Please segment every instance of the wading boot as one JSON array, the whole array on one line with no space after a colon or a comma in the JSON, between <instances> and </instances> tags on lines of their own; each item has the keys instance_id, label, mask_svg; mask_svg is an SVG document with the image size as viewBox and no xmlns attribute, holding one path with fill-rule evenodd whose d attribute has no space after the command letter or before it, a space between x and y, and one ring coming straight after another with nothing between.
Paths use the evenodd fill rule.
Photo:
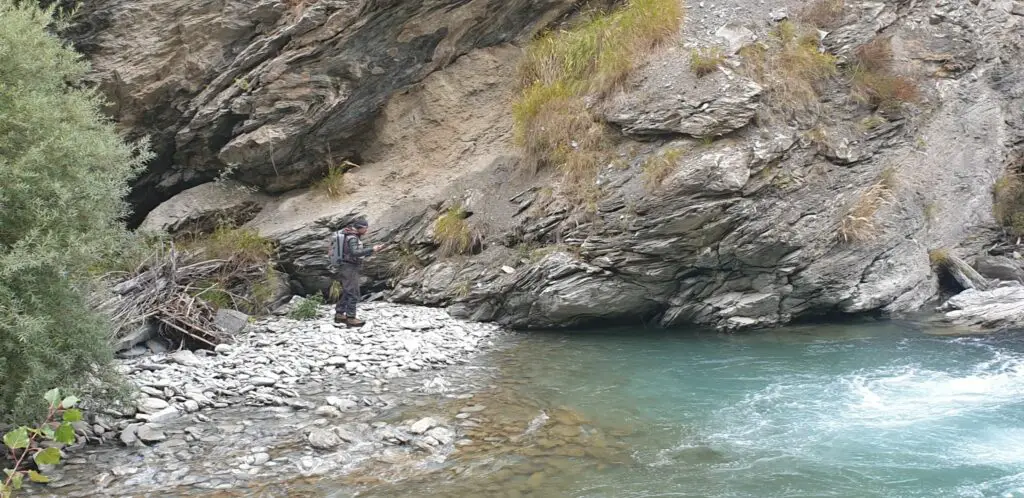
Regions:
<instances>
[{"instance_id":1,"label":"wading boot","mask_svg":"<svg viewBox=\"0 0 1024 498\"><path fill-rule=\"evenodd\" d=\"M347 324L347 319L346 315L336 313L334 316L334 323L337 324Z\"/></svg>"},{"instance_id":2,"label":"wading boot","mask_svg":"<svg viewBox=\"0 0 1024 498\"><path fill-rule=\"evenodd\" d=\"M366 323L354 317L349 317L351 318L346 318L345 324L349 327L357 327L355 328L361 327Z\"/></svg>"}]
</instances>

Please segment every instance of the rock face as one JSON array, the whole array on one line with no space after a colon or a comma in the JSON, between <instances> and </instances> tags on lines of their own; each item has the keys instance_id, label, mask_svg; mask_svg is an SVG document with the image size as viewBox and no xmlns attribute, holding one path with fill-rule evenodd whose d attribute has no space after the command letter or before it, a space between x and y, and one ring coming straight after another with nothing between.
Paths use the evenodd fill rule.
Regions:
<instances>
[{"instance_id":1,"label":"rock face","mask_svg":"<svg viewBox=\"0 0 1024 498\"><path fill-rule=\"evenodd\" d=\"M143 214L168 196L211 179L230 169L233 177L276 193L305 184L345 158L359 158L378 112L386 99L473 49L512 41L561 15L572 5L571 0L406 0L387 2L372 0L320 0L308 2L284 2L276 0L210 2L114 0L83 5L81 20L69 33L78 48L88 54L95 71L92 77L113 103L110 110L114 117L136 135L150 134L159 157L137 185L132 199Z\"/></svg>"},{"instance_id":2,"label":"rock face","mask_svg":"<svg viewBox=\"0 0 1024 498\"><path fill-rule=\"evenodd\" d=\"M698 324L731 330L785 323L793 318L836 313L917 311L938 294L938 280L927 255L934 248L977 254L994 239L991 187L1024 146L1024 17L1012 13L1011 2L847 2L844 25L824 34L822 46L845 60L879 33L891 37L895 63L918 83L921 100L898 110L872 109L852 97L847 77L828 82L816 109L773 114L772 90L745 77L734 55L715 72L698 79L689 70L690 47L673 46L656 53L615 93L591 109L618 134L614 161L597 172L601 198L585 209L558 191L556 171L524 172L518 162L507 104L514 85L515 48L472 49L512 40L564 12L569 2L519 0L508 2L422 0L388 4L332 0L289 10L275 3L227 4L214 16L209 5L111 2L88 15L98 26L75 37L91 57L122 125L156 135L162 158L139 184L139 195L175 192L233 167L238 179L276 193L302 184L325 165L349 158L361 166L345 176L353 190L341 200L326 201L303 191L276 196L247 224L279 243L284 267L296 292L322 291L330 285L324 242L329 233L359 213L372 219L371 240L397 243L396 249L371 261L364 270L371 290L393 284L393 300L446 307L459 316L528 328L557 327L643 319L667 326ZM727 55L768 34L776 7L799 7L792 1L761 8L750 2L730 0L693 12L685 42L727 44ZM471 255L440 258L432 230L434 221L452 205L465 208L469 229L481 241ZM759 18L730 20L731 11ZM996 264L985 272L1014 272ZM652 180L652 163L665 171Z\"/></svg>"},{"instance_id":3,"label":"rock face","mask_svg":"<svg viewBox=\"0 0 1024 498\"><path fill-rule=\"evenodd\" d=\"M822 136L815 138L781 120L747 125L767 97L727 69L696 83L690 75L658 77L660 71L685 71L659 57L629 83L624 94L614 97L603 116L627 134L669 135L652 143L630 143L618 156L629 165L600 171L604 197L590 217L579 217L564 203L552 202L540 188L511 201L522 207L514 235L521 244L560 244L544 257L526 256L494 248L457 263L436 263L400 282L395 298L415 302L437 302L442 294L456 314L523 327L550 327L647 318L668 326L695 323L730 330L778 324L800 316L880 310L895 313L920 309L939 289L927 255L930 249L959 247L974 254L994 239L990 185L1013 159L1014 146L1022 142L1022 73L1003 61L1019 59L1024 20L1001 9L930 1L901 11L891 2L853 6L863 16L824 38L824 44L842 55L886 29L907 72L930 75L919 86L925 98L913 113L885 118L870 130L856 125L873 114L849 99L849 90L834 86L826 93ZM645 162L670 157L671 173L655 187L643 185ZM723 135L729 137L709 143L676 138L671 135ZM849 239L847 229L858 222L869 226L870 236ZM453 291L458 281L474 282L468 292ZM511 276L496 270L504 264L516 269ZM940 64L927 54L946 52ZM859 210L870 204L869 224ZM707 90L716 77L720 92Z\"/></svg>"}]
</instances>

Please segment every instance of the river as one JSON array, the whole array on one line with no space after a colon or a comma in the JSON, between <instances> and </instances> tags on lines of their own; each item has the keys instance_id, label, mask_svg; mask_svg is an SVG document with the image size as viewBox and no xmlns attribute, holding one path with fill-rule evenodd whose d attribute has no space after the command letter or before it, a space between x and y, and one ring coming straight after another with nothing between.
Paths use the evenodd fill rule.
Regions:
<instances>
[{"instance_id":1,"label":"river","mask_svg":"<svg viewBox=\"0 0 1024 498\"><path fill-rule=\"evenodd\" d=\"M413 405L391 415L395 421L431 414L453 421L467 443L443 457L404 467L378 462L351 473L282 480L259 488L263 496L383 496L705 497L1024 497L1024 338L1009 334L967 337L939 337L898 321L806 326L725 336L710 332L622 329L588 332L519 334L502 347L451 373L451 380L475 391L471 401L451 396ZM186 496L215 496L206 492L179 490ZM257 494L251 490L239 493L219 491L216 496ZM482 410L467 412L467 403Z\"/></svg>"}]
</instances>

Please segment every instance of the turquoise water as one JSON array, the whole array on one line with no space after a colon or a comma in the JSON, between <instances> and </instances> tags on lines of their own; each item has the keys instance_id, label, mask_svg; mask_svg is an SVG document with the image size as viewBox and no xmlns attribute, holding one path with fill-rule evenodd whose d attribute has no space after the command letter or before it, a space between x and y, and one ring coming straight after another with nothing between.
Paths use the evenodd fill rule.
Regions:
<instances>
[{"instance_id":1,"label":"turquoise water","mask_svg":"<svg viewBox=\"0 0 1024 498\"><path fill-rule=\"evenodd\" d=\"M499 369L498 387L526 400L541 413L563 405L586 415L591 426L628 427L630 433L622 438L627 459L612 465L562 465L558 467L528 466L524 473L543 473L529 485L507 480L478 493L466 491L473 481L493 482L493 474L511 461L492 457L456 478L431 478L395 495L452 496L489 495L507 491L510 495L589 497L990 497L1024 497L1024 336L957 338L932 336L895 323L791 328L770 333L728 336L679 332L647 333L631 330L584 334L530 334L493 360Z\"/></svg>"}]
</instances>

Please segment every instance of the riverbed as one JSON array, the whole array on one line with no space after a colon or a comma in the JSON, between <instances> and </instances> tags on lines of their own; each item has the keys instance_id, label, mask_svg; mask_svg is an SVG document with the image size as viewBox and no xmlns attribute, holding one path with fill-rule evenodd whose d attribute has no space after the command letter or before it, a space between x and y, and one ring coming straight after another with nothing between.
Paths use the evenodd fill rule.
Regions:
<instances>
[{"instance_id":1,"label":"riverbed","mask_svg":"<svg viewBox=\"0 0 1024 498\"><path fill-rule=\"evenodd\" d=\"M938 336L913 325L896 322L862 322L837 325L808 325L748 334L724 335L702 331L655 331L636 328L566 333L534 333L503 336L491 350L443 371L395 379L389 388L398 401L390 408L326 420L310 411L286 407L214 410L196 441L205 441L203 463L170 470L149 464L145 455L116 448L92 450L135 470L121 478L108 470L109 495L220 496L370 496L763 497L845 497L1024 496L1024 339L1010 333L967 337ZM336 449L311 449L304 437L312 428L342 425L356 435ZM390 439L380 431L408 432L415 422L452 430L451 441L425 446L416 434ZM85 493L85 486L67 486L60 494ZM267 454L260 467L252 464L255 453ZM82 465L77 478L95 474ZM350 389L373 389L355 382Z\"/></svg>"}]
</instances>

